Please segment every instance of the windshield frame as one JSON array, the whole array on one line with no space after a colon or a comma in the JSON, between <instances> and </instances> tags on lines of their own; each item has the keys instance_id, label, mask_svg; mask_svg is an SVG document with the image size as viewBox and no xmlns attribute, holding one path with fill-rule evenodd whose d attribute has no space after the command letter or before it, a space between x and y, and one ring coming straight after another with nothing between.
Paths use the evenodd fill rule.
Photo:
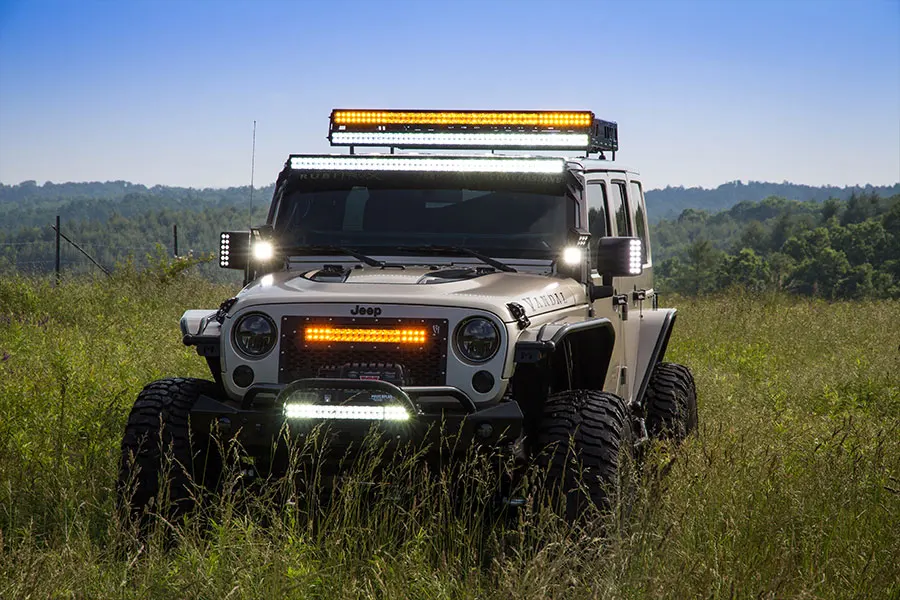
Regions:
<instances>
[{"instance_id":1,"label":"windshield frame","mask_svg":"<svg viewBox=\"0 0 900 600\"><path fill-rule=\"evenodd\" d=\"M565 229L558 232L560 240L580 226L580 208L583 203L584 187L583 177L566 166L560 174L506 173L489 175L439 172L405 173L374 173L363 171L345 172L320 170L316 171L291 169L288 164L278 179L266 223L273 227L284 202L293 194L301 192L350 190L355 185L369 187L366 183L378 179L381 189L440 190L467 189L489 192L494 191L558 196L559 200L565 202ZM519 248L505 255L502 247L490 248L469 242L462 244L450 241L433 242L438 246L452 245L463 246L494 257L515 260L555 260L562 247L550 246L547 250ZM350 244L359 251L372 256L392 256L391 247L399 244L391 242L373 245L362 242ZM403 245L425 245L423 241L412 238L401 241ZM291 250L290 256L303 256L307 254ZM311 249L309 255L322 256L321 252ZM297 245L285 240L285 244L293 247ZM435 253L426 253L433 258ZM547 193L551 188L555 193Z\"/></svg>"}]
</instances>

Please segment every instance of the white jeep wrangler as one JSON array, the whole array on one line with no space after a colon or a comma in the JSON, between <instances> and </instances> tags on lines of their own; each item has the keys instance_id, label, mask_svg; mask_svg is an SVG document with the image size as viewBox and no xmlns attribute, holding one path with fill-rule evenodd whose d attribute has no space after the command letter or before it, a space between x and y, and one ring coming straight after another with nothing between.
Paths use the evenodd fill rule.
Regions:
<instances>
[{"instance_id":1,"label":"white jeep wrangler","mask_svg":"<svg viewBox=\"0 0 900 600\"><path fill-rule=\"evenodd\" d=\"M581 507L567 453L580 458L590 501L604 503L606 486L617 479L620 457L651 436L685 437L697 426L696 392L689 369L663 361L675 319L675 309L660 309L652 284L652 263L643 191L638 173L605 160L617 150L617 126L586 112L381 111L334 110L328 135L333 145L351 146L349 155L291 155L278 178L266 225L249 231L221 234L220 266L245 270L245 288L216 309L186 311L181 321L183 341L207 359L213 380L167 379L148 384L135 401L122 442L119 498L139 514L158 493L164 445L186 469L172 471L166 495L176 506L189 504L188 477L213 485L219 474L210 453L210 434L236 437L262 474L284 471L283 434L325 423L334 434L333 449L346 452L375 426L395 442L452 436L462 451L470 444L490 445L539 460L571 494L569 517ZM388 146L391 153L355 154L356 146Z\"/></svg>"}]
</instances>

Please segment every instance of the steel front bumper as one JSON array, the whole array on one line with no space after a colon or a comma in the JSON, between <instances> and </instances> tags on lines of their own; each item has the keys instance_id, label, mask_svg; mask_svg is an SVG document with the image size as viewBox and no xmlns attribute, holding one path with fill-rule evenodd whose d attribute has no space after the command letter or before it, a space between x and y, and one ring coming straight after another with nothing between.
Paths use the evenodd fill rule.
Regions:
<instances>
[{"instance_id":1,"label":"steel front bumper","mask_svg":"<svg viewBox=\"0 0 900 600\"><path fill-rule=\"evenodd\" d=\"M400 388L386 381L347 379L301 379L284 386L252 387L240 408L207 396L200 397L191 412L191 428L194 436L206 436L215 431L226 439L234 438L250 451L271 450L282 440L290 436L303 436L320 427L329 433L331 447L339 449L359 442L375 430L391 443L413 442L455 447L462 453L471 443L493 446L512 443L521 435L523 415L519 405L512 401L495 403L481 408L459 389L447 386ZM364 407L363 416L350 418L286 417L285 404L301 404L305 407ZM383 420L366 418L368 408L380 406L404 407L409 418L403 420ZM253 400L262 394L277 395L266 407ZM306 410L305 414L327 414L328 411Z\"/></svg>"}]
</instances>

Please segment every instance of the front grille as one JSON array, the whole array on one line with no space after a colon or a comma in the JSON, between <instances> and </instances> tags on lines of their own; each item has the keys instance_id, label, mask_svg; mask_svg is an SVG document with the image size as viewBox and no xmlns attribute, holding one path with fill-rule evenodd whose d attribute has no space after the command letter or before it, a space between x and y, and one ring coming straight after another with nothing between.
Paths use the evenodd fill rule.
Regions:
<instances>
[{"instance_id":1,"label":"front grille","mask_svg":"<svg viewBox=\"0 0 900 600\"><path fill-rule=\"evenodd\" d=\"M402 373L402 385L413 386L445 385L448 341L448 321L443 319L342 318L286 316L281 319L281 348L279 364L279 383L288 383L301 378L327 377L339 372L351 377L360 372L359 365L368 366L368 372L381 366L399 366ZM348 341L340 342L306 341L304 334L309 327L317 328L400 329L425 329L427 339L421 344L376 343ZM383 377L388 381L394 377Z\"/></svg>"}]
</instances>

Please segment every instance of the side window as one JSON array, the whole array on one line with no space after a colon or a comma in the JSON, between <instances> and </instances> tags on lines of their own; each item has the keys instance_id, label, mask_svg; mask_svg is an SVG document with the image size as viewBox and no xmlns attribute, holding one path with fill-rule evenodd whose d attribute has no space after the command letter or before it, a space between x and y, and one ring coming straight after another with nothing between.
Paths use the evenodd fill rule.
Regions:
<instances>
[{"instance_id":1,"label":"side window","mask_svg":"<svg viewBox=\"0 0 900 600\"><path fill-rule=\"evenodd\" d=\"M648 230L646 218L645 202L640 182L635 181L631 181L631 202L633 209L633 220L635 228L635 235L642 240L644 251L644 264L650 264L650 247Z\"/></svg>"},{"instance_id":2,"label":"side window","mask_svg":"<svg viewBox=\"0 0 900 600\"><path fill-rule=\"evenodd\" d=\"M587 186L588 224L588 229L594 239L611 235L610 229L607 220L608 203L606 185L602 180L597 182L589 182Z\"/></svg>"},{"instance_id":3,"label":"side window","mask_svg":"<svg viewBox=\"0 0 900 600\"><path fill-rule=\"evenodd\" d=\"M591 234L590 249L591 260L590 264L595 266L597 249L601 238L611 235L609 222L607 217L609 209L606 185L604 181L594 181L587 184L586 191L588 214L588 230Z\"/></svg>"},{"instance_id":4,"label":"side window","mask_svg":"<svg viewBox=\"0 0 900 600\"><path fill-rule=\"evenodd\" d=\"M627 198L626 186L625 182L618 181L614 181L612 187L611 201L610 210L614 215L616 226L616 236L629 237L633 235L633 231L631 227Z\"/></svg>"}]
</instances>

